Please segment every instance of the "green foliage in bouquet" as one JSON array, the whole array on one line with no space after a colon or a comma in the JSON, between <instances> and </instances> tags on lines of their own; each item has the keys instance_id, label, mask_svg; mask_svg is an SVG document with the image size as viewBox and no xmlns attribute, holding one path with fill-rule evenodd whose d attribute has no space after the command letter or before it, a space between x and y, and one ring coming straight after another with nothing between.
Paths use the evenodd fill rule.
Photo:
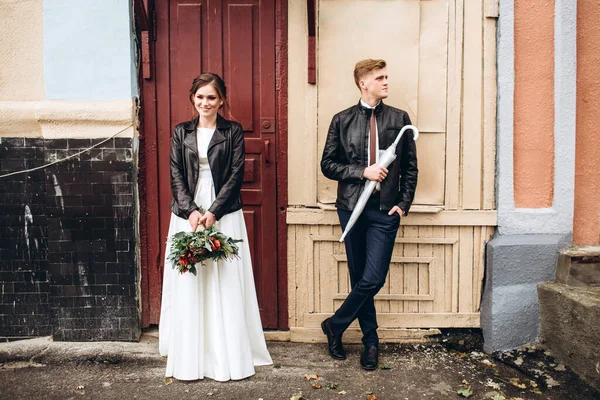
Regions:
<instances>
[{"instance_id":1,"label":"green foliage in bouquet","mask_svg":"<svg viewBox=\"0 0 600 400\"><path fill-rule=\"evenodd\" d=\"M196 267L199 262L202 266L205 260L211 260L215 261L239 258L239 246L235 244L243 241L240 239L234 239L218 231L214 225L200 231L194 232L179 232L171 237L171 245L169 258L172 262L173 269L177 269L181 273L190 272L195 275L197 274Z\"/></svg>"}]
</instances>

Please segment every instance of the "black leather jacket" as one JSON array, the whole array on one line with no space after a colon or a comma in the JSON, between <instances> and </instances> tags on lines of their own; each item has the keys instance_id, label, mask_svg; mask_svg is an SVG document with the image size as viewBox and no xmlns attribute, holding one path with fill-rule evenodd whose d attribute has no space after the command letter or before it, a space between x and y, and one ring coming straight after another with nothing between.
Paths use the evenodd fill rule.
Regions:
<instances>
[{"instance_id":1,"label":"black leather jacket","mask_svg":"<svg viewBox=\"0 0 600 400\"><path fill-rule=\"evenodd\" d=\"M328 133L321 162L321 170L327 178L339 181L338 185L336 206L340 209L351 211L353 210L362 191L366 179L360 177L367 166L368 154L368 141L369 121L372 110L364 107L359 103L335 115L332 120ZM396 205L400 207L406 216L412 204L417 183L418 174L416 148L412 130L406 130L396 149L397 158L388 167L388 177L381 182L380 205L380 210L388 211ZM386 149L392 144L401 128L411 123L408 115L405 111L388 106L381 101L375 109L378 130L379 148Z\"/></svg>"},{"instance_id":2,"label":"black leather jacket","mask_svg":"<svg viewBox=\"0 0 600 400\"><path fill-rule=\"evenodd\" d=\"M216 198L211 205L201 205L216 216L217 221L226 214L242 209L241 189L243 181L245 154L244 137L241 125L236 122L230 121L217 114L217 126L208 147L208 159L213 180ZM173 198L170 207L172 212L182 218L187 219L192 212L200 207L193 201L199 174L199 160L196 133L198 116L194 120L179 124L173 129L170 153L170 181Z\"/></svg>"}]
</instances>

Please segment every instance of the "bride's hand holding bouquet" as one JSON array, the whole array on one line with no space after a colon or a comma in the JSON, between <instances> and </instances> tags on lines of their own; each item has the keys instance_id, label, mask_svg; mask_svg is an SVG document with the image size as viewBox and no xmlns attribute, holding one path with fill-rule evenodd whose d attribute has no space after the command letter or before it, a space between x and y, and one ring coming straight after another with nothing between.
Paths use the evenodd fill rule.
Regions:
<instances>
[{"instance_id":1,"label":"bride's hand holding bouquet","mask_svg":"<svg viewBox=\"0 0 600 400\"><path fill-rule=\"evenodd\" d=\"M199 211L195 211L190 215L189 220L194 232L179 232L170 238L171 244L170 253L169 257L173 264L173 268L178 270L181 273L190 272L196 276L196 264L203 264L205 260L210 259L214 261L225 260L239 257L238 253L239 249L236 243L242 242L242 239L234 239L224 234L216 229L215 224L216 220L214 214L207 212L201 207ZM196 215L194 213L200 214L200 218Z\"/></svg>"},{"instance_id":2,"label":"bride's hand holding bouquet","mask_svg":"<svg viewBox=\"0 0 600 400\"><path fill-rule=\"evenodd\" d=\"M205 211L201 208L200 210L196 210L191 213L188 219L192 228L192 231L196 231L196 230L199 225L203 225L206 229L216 223L216 218L214 214L209 211Z\"/></svg>"}]
</instances>

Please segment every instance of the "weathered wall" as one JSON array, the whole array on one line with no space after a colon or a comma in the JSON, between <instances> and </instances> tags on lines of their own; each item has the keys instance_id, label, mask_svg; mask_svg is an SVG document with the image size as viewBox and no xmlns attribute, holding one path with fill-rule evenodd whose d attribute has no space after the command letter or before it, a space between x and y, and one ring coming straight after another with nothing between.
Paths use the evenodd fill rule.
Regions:
<instances>
[{"instance_id":1,"label":"weathered wall","mask_svg":"<svg viewBox=\"0 0 600 400\"><path fill-rule=\"evenodd\" d=\"M2 290L0 301L0 336L36 336L52 334L55 340L136 340L138 333L136 297L136 282L133 185L134 179L130 138L113 139L76 159L33 172L3 178L0 193L0 283ZM90 146L91 140L85 139L0 138L0 175L24 168L47 163Z\"/></svg>"},{"instance_id":2,"label":"weathered wall","mask_svg":"<svg viewBox=\"0 0 600 400\"><path fill-rule=\"evenodd\" d=\"M44 98L43 53L42 31L43 27L42 0L26 0L20 1L10 0L0 2L0 13L2 20L0 27L0 75L0 102L15 100L39 100Z\"/></svg>"},{"instance_id":3,"label":"weathered wall","mask_svg":"<svg viewBox=\"0 0 600 400\"><path fill-rule=\"evenodd\" d=\"M577 132L575 187L575 200L573 238L574 243L579 245L590 244L600 244L600 136L597 131L600 124L600 115L598 111L600 107L600 52L598 46L600 42L600 29L598 22L600 11L597 2L590 0L579 0L577 12Z\"/></svg>"},{"instance_id":4,"label":"weathered wall","mask_svg":"<svg viewBox=\"0 0 600 400\"><path fill-rule=\"evenodd\" d=\"M137 302L136 227L136 184L132 94L136 92L132 48L129 3L113 1L102 3L59 2L60 1L2 1L0 11L3 20L0 65L0 293L0 336L35 336L52 334L55 340L135 340L139 335ZM3 176L48 164L56 163L37 170Z\"/></svg>"}]
</instances>

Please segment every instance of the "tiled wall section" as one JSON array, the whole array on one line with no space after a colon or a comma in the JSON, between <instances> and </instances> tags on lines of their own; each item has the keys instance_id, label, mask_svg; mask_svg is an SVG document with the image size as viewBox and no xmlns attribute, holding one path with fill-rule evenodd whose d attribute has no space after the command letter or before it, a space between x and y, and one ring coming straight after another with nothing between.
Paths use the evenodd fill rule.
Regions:
<instances>
[{"instance_id":1,"label":"tiled wall section","mask_svg":"<svg viewBox=\"0 0 600 400\"><path fill-rule=\"evenodd\" d=\"M20 174L0 179L0 336L17 337L47 335L52 334L52 326L48 264L47 222L45 208L45 179L43 169L29 174ZM38 165L44 163L44 139L12 139L2 138L0 146L0 175Z\"/></svg>"},{"instance_id":2,"label":"tiled wall section","mask_svg":"<svg viewBox=\"0 0 600 400\"><path fill-rule=\"evenodd\" d=\"M136 292L134 197L134 167L130 139L113 139L79 156L35 172L0 179L0 289L0 336L32 336L53 334L55 340L79 341L96 340L137 340L139 332ZM2 138L0 145L0 174L55 161L76 153L97 143L100 139L54 139Z\"/></svg>"}]
</instances>

